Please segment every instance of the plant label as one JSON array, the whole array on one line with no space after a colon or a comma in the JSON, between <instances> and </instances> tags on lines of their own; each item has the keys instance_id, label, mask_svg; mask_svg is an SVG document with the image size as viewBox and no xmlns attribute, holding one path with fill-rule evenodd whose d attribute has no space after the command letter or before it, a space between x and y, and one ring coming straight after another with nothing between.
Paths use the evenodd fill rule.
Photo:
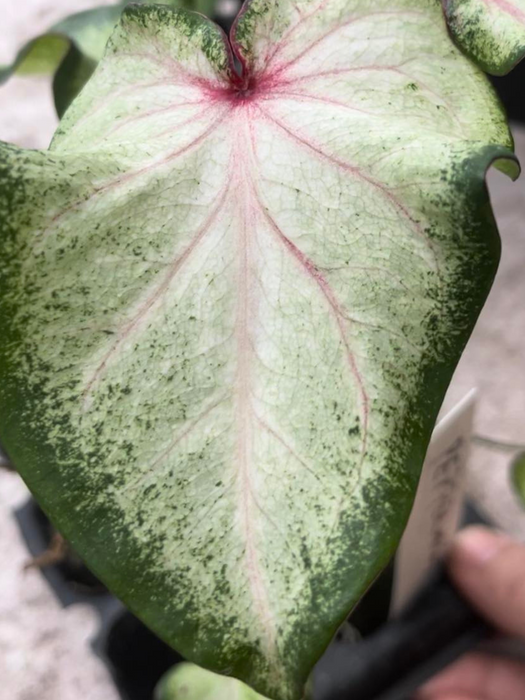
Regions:
<instances>
[{"instance_id":1,"label":"plant label","mask_svg":"<svg viewBox=\"0 0 525 700\"><path fill-rule=\"evenodd\" d=\"M472 391L437 424L427 453L413 509L395 560L391 613L395 618L426 582L436 565L442 558L460 524L466 489L466 468L472 436L473 419L476 403L476 390Z\"/></svg>"}]
</instances>

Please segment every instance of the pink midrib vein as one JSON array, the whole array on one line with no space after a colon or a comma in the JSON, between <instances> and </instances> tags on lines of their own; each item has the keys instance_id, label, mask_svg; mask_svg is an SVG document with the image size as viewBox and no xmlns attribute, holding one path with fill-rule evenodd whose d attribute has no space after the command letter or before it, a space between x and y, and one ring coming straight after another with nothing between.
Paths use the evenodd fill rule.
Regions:
<instances>
[{"instance_id":1,"label":"pink midrib vein","mask_svg":"<svg viewBox=\"0 0 525 700\"><path fill-rule=\"evenodd\" d=\"M254 231L256 223L255 211L262 214L285 247L319 288L335 318L344 348L361 397L362 409L362 455L366 450L369 406L367 394L347 337L343 311L328 282L315 266L282 231L257 197L252 174L246 166L246 154L250 149L250 137L237 139L235 180L240 192L240 222L238 241L238 274L239 300L236 327L238 367L236 380L238 459L242 517L246 546L246 556L249 581L258 615L264 626L268 654L275 654L276 634L266 588L263 580L252 511L256 503L251 476L253 417L250 404L251 385L250 356L250 336L249 327L252 310L250 304L252 289L250 282L250 236ZM117 341L104 357L87 388L89 393L112 357L133 330L165 292L179 269L209 230L226 198L226 191L216 208L184 252L172 265L164 280L147 300L138 313L120 332ZM198 144L210 134L208 129L190 145ZM186 147L168 157L174 158L186 151ZM129 178L125 177L114 184L121 184Z\"/></svg>"},{"instance_id":2,"label":"pink midrib vein","mask_svg":"<svg viewBox=\"0 0 525 700\"><path fill-rule=\"evenodd\" d=\"M506 14L512 17L521 23L525 25L525 12L520 9L507 0L482 0L485 5L490 9L494 9L494 6Z\"/></svg>"},{"instance_id":3,"label":"pink midrib vein","mask_svg":"<svg viewBox=\"0 0 525 700\"><path fill-rule=\"evenodd\" d=\"M248 576L253 597L265 634L265 642L268 655L276 656L276 635L266 589L263 580L257 547L252 509L258 506L254 496L251 473L252 449L251 440L253 415L250 397L251 374L249 357L251 342L248 328L251 314L250 301L252 288L250 282L250 235L254 234L256 223L255 210L265 218L287 249L319 287L335 317L344 347L361 396L362 406L362 457L365 453L368 427L368 398L347 338L343 312L329 284L311 261L284 234L258 198L255 188L253 174L246 165L246 154L255 147L250 137L237 139L234 163L235 174L230 178L239 190L241 203L238 251L239 265L238 278L239 302L236 326L238 367L236 387L237 409L238 458L242 517L245 540ZM117 339L101 361L85 390L85 398L90 394L113 356L166 291L177 273L199 243L209 231L225 203L229 191L226 186L210 215L184 251L171 265L162 282L147 299L133 319L122 328Z\"/></svg>"},{"instance_id":4,"label":"pink midrib vein","mask_svg":"<svg viewBox=\"0 0 525 700\"><path fill-rule=\"evenodd\" d=\"M239 132L234 147L233 167L234 173L232 178L239 192L240 222L238 237L238 304L236 322L237 354L237 372L235 392L236 404L237 450L241 518L244 535L247 574L254 604L264 633L263 642L267 656L275 660L276 656L276 632L266 587L263 580L261 565L257 548L252 512L253 506L258 506L253 496L252 472L253 446L253 412L251 404L251 384L250 351L251 343L249 327L252 313L252 287L250 277L251 258L250 251L250 236L255 233L254 203L250 181L252 176L247 166L246 159L250 146L250 140L246 133L246 125L237 120L236 125Z\"/></svg>"},{"instance_id":5,"label":"pink midrib vein","mask_svg":"<svg viewBox=\"0 0 525 700\"><path fill-rule=\"evenodd\" d=\"M250 363L250 350L252 346L249 329L250 323L254 317L254 311L251 306L252 288L250 281L250 270L252 263L250 252L250 239L255 233L258 218L264 220L286 249L319 288L335 319L348 362L360 395L362 411L361 450L361 465L366 454L369 416L369 399L349 342L345 326L345 315L329 283L311 260L285 235L260 199L253 171L256 166L255 141L253 133L253 125L248 118L245 123L236 127L238 139L233 160L235 171L234 179L241 192L239 199L241 203L238 254L239 261L238 280L237 347L238 366L236 387L237 413L238 457L242 517L244 528L248 574L253 597L261 621L265 625L267 653L275 654L275 634L270 606L262 577L259 555L256 547L251 508L258 505L254 495L251 475L253 416L261 423L260 417L256 416L251 405L250 388L252 381ZM269 429L270 434L282 444L284 439ZM283 443L296 459L300 459L287 443ZM253 116L253 108L248 112ZM267 427L264 421L261 427Z\"/></svg>"}]
</instances>

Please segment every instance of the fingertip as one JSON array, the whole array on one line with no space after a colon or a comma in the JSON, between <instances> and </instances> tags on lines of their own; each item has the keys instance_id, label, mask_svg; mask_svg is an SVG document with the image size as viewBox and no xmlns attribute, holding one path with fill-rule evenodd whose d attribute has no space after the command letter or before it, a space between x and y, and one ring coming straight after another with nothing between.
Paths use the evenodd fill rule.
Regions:
<instances>
[{"instance_id":1,"label":"fingertip","mask_svg":"<svg viewBox=\"0 0 525 700\"><path fill-rule=\"evenodd\" d=\"M427 682L416 694L411 700L481 700L523 700L524 696L523 691L525 684L525 669L521 663L480 653L474 652L458 660L440 674Z\"/></svg>"},{"instance_id":2,"label":"fingertip","mask_svg":"<svg viewBox=\"0 0 525 700\"><path fill-rule=\"evenodd\" d=\"M453 543L449 556L451 567L466 566L477 568L487 563L492 559L506 546L511 543L510 538L504 534L487 528L482 526L472 526L460 531Z\"/></svg>"},{"instance_id":3,"label":"fingertip","mask_svg":"<svg viewBox=\"0 0 525 700\"><path fill-rule=\"evenodd\" d=\"M470 695L459 694L455 693L443 695L417 695L411 700L479 700L479 696L477 697Z\"/></svg>"},{"instance_id":4,"label":"fingertip","mask_svg":"<svg viewBox=\"0 0 525 700\"><path fill-rule=\"evenodd\" d=\"M451 549L448 564L450 576L458 589L480 614L502 631L521 637L525 637L525 556L525 548L507 535L480 527L467 528L459 534Z\"/></svg>"},{"instance_id":5,"label":"fingertip","mask_svg":"<svg viewBox=\"0 0 525 700\"><path fill-rule=\"evenodd\" d=\"M440 695L430 695L426 694L422 695L417 695L410 700L479 700L479 697L468 695L453 693L452 694Z\"/></svg>"}]
</instances>

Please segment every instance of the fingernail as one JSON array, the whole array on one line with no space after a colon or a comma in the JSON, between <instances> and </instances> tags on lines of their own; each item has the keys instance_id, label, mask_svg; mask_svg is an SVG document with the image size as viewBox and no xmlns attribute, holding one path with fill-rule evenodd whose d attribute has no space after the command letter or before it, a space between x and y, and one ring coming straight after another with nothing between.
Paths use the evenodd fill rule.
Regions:
<instances>
[{"instance_id":1,"label":"fingernail","mask_svg":"<svg viewBox=\"0 0 525 700\"><path fill-rule=\"evenodd\" d=\"M509 541L507 536L482 527L469 527L459 533L454 544L453 552L454 556L460 556L464 559L467 558L472 564L484 564L494 557Z\"/></svg>"}]
</instances>

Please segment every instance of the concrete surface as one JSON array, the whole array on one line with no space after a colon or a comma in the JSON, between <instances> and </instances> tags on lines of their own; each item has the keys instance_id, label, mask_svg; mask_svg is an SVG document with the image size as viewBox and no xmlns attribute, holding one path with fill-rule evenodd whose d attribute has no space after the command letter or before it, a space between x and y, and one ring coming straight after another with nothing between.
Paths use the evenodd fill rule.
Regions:
<instances>
[{"instance_id":1,"label":"concrete surface","mask_svg":"<svg viewBox=\"0 0 525 700\"><path fill-rule=\"evenodd\" d=\"M0 697L16 700L116 700L117 696L104 666L92 654L88 643L97 630L97 616L90 606L77 604L62 610L39 571L23 571L28 555L12 514L27 499L27 491L17 475L0 470ZM480 400L476 423L477 433L502 440L525 442L525 213L524 178L513 184L497 172L490 175L492 197L503 240L503 258L495 287L458 369L444 406L450 407L474 386L479 388ZM16 79L0 89L0 138L27 147L44 147L48 144L56 124L48 80ZM470 461L469 490L499 525L525 539L525 519L508 484L509 455L474 447ZM0 64L11 60L18 46L68 12L84 9L96 3L87 0L0 0L2 23L0 27ZM517 149L525 164L525 129L515 127Z\"/></svg>"},{"instance_id":2,"label":"concrete surface","mask_svg":"<svg viewBox=\"0 0 525 700\"><path fill-rule=\"evenodd\" d=\"M24 569L30 557L13 514L26 502L28 495L26 488L15 473L1 472L0 477L0 698L7 700L118 700L119 696L104 664L93 654L90 644L99 631L99 617L94 607L87 603L79 603L63 608L40 571Z\"/></svg>"}]
</instances>

